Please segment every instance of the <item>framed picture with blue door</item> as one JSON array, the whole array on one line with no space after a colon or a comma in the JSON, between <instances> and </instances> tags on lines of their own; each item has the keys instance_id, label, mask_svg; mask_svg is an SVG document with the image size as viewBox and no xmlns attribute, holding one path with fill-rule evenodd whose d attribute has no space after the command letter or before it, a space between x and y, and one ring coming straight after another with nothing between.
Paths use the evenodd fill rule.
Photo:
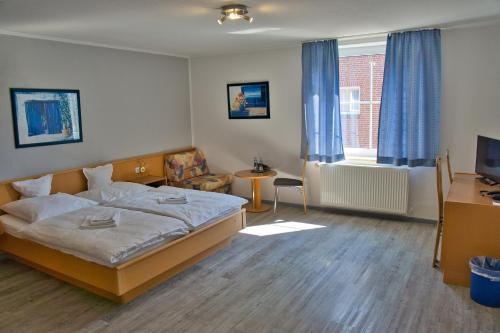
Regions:
<instances>
[{"instance_id":1,"label":"framed picture with blue door","mask_svg":"<svg viewBox=\"0 0 500 333\"><path fill-rule=\"evenodd\" d=\"M235 83L227 84L227 93L228 113L229 119L255 119L270 118L269 91L269 81L261 82Z\"/></svg>"},{"instance_id":2,"label":"framed picture with blue door","mask_svg":"<svg viewBox=\"0 0 500 333\"><path fill-rule=\"evenodd\" d=\"M20 148L81 142L83 140L81 119L80 98L79 90L51 89L38 89L10 88L15 141L15 147Z\"/></svg>"}]
</instances>

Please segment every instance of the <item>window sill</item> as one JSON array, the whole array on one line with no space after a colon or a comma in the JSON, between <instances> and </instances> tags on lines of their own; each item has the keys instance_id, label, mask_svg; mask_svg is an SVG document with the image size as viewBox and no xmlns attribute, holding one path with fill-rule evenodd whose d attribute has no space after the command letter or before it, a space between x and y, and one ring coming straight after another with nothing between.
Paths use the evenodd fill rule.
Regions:
<instances>
[{"instance_id":1,"label":"window sill","mask_svg":"<svg viewBox=\"0 0 500 333\"><path fill-rule=\"evenodd\" d=\"M408 169L408 167L406 166L398 166L386 164L379 164L377 163L375 158L350 158L345 160L332 163L318 162L315 165L318 167L323 164L340 165L347 165L363 167L389 168L400 169Z\"/></svg>"},{"instance_id":2,"label":"window sill","mask_svg":"<svg viewBox=\"0 0 500 333\"><path fill-rule=\"evenodd\" d=\"M342 163L356 165L377 165L377 162L375 157L348 157L343 161L339 163Z\"/></svg>"},{"instance_id":3,"label":"window sill","mask_svg":"<svg viewBox=\"0 0 500 333\"><path fill-rule=\"evenodd\" d=\"M318 166L322 164L326 164L347 165L359 165L376 166L378 165L375 157L349 157L344 160L336 162L331 163L323 162L316 162L315 165Z\"/></svg>"}]
</instances>

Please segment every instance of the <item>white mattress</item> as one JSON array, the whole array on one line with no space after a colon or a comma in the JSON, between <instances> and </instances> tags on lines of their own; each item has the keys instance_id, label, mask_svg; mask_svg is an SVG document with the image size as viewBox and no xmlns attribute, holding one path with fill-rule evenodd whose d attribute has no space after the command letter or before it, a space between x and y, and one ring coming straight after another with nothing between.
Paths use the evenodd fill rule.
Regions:
<instances>
[{"instance_id":1,"label":"white mattress","mask_svg":"<svg viewBox=\"0 0 500 333\"><path fill-rule=\"evenodd\" d=\"M0 216L0 221L5 232L13 236L18 238L22 238L21 235L24 228L30 225L29 223L21 219L11 215L7 214Z\"/></svg>"},{"instance_id":2,"label":"white mattress","mask_svg":"<svg viewBox=\"0 0 500 333\"><path fill-rule=\"evenodd\" d=\"M242 198L230 195L220 193L176 188L176 187L163 186L135 195L125 197L106 203L107 206L132 210L180 219L188 225L191 231L196 230L205 226L212 221L216 221L237 211L248 201ZM158 203L158 199L163 197L167 194L172 195L178 195L185 194L188 200L188 204L162 204Z\"/></svg>"},{"instance_id":3,"label":"white mattress","mask_svg":"<svg viewBox=\"0 0 500 333\"><path fill-rule=\"evenodd\" d=\"M27 239L66 253L107 266L112 267L141 254L152 248L181 237L189 232L189 228L182 221L173 218L136 211L98 206L93 206L30 224L23 220L7 214L0 216L0 220L6 232L17 238ZM114 228L87 230L78 229L80 225L87 216L108 216L118 211L120 215L119 225Z\"/></svg>"},{"instance_id":4,"label":"white mattress","mask_svg":"<svg viewBox=\"0 0 500 333\"><path fill-rule=\"evenodd\" d=\"M220 221L232 215L241 211L241 207L237 207L237 208L228 209L228 210L210 219L199 225L195 228L189 231L191 231L191 232L199 230L204 228L210 225Z\"/></svg>"}]
</instances>

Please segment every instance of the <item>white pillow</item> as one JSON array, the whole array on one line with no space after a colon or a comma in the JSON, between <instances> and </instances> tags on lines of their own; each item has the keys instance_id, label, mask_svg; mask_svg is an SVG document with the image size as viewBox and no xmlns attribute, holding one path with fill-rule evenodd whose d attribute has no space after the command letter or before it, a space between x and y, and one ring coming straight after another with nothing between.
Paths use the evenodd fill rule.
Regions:
<instances>
[{"instance_id":1,"label":"white pillow","mask_svg":"<svg viewBox=\"0 0 500 333\"><path fill-rule=\"evenodd\" d=\"M10 202L0 207L4 211L19 218L31 223L66 213L98 204L96 202L64 193L58 193L52 195L29 198Z\"/></svg>"},{"instance_id":2,"label":"white pillow","mask_svg":"<svg viewBox=\"0 0 500 333\"><path fill-rule=\"evenodd\" d=\"M113 164L107 164L103 166L99 166L95 168L83 168L83 172L87 180L87 186L88 190L91 190L97 188L106 186L112 184Z\"/></svg>"},{"instance_id":3,"label":"white pillow","mask_svg":"<svg viewBox=\"0 0 500 333\"><path fill-rule=\"evenodd\" d=\"M12 186L16 191L20 193L22 197L27 198L42 196L46 196L50 194L51 190L51 187L53 176L52 174L48 174L37 179L32 179L21 181L12 182Z\"/></svg>"},{"instance_id":4,"label":"white pillow","mask_svg":"<svg viewBox=\"0 0 500 333\"><path fill-rule=\"evenodd\" d=\"M110 185L78 193L77 196L98 202L104 204L123 197L137 194L145 192L151 189L151 187L141 184L129 182L114 182Z\"/></svg>"}]
</instances>

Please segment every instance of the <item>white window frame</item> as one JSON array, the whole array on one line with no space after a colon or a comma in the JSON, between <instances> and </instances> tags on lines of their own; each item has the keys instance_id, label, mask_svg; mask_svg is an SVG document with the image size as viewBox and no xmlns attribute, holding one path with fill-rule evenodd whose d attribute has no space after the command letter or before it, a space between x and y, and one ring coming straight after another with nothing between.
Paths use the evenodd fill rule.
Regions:
<instances>
[{"instance_id":1,"label":"white window frame","mask_svg":"<svg viewBox=\"0 0 500 333\"><path fill-rule=\"evenodd\" d=\"M349 105L348 110L349 108L349 111L341 111L340 114L343 115L358 115L360 114L361 104L361 94L360 87L358 86L350 86L348 87L340 87L340 90L348 90L349 92L349 102L342 102L342 100L340 100L340 105ZM354 91L357 90L359 98L356 103L356 101L352 98L352 92ZM356 105L355 104L359 105L357 110L353 110L353 105ZM342 106L341 109L342 110Z\"/></svg>"}]
</instances>

